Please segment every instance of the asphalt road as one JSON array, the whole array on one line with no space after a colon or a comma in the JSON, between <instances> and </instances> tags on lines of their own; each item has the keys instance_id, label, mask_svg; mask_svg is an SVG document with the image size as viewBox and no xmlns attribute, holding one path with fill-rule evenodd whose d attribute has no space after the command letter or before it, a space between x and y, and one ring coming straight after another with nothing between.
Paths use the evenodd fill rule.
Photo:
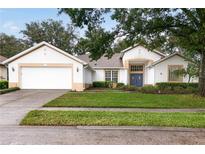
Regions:
<instances>
[{"instance_id":1,"label":"asphalt road","mask_svg":"<svg viewBox=\"0 0 205 154\"><path fill-rule=\"evenodd\" d=\"M192 144L205 144L205 131L190 131L182 130L184 131L178 130L150 130L142 129L144 130L137 129L139 130L129 129L94 129L85 128L67 127L46 127L48 126L38 127L34 126L28 127L11 126L11 127L8 126L4 127L0 127L0 144L24 144L22 145L29 144L41 145L44 144L55 145L76 144L81 145L88 144L97 145L101 144L108 145L117 145L121 144L126 145L135 145L139 144L141 145L148 144L152 144L156 145L161 144Z\"/></svg>"}]
</instances>

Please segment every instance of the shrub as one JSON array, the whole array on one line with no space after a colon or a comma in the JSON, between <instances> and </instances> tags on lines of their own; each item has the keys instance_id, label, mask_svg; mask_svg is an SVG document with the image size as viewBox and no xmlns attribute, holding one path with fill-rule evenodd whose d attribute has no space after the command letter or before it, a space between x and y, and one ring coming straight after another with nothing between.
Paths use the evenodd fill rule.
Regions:
<instances>
[{"instance_id":1,"label":"shrub","mask_svg":"<svg viewBox=\"0 0 205 154\"><path fill-rule=\"evenodd\" d=\"M196 88L198 88L198 83L178 83L166 82L163 82L155 84L158 86L160 90L168 89L173 90L177 87L179 87L183 89L185 89L189 87Z\"/></svg>"},{"instance_id":2,"label":"shrub","mask_svg":"<svg viewBox=\"0 0 205 154\"><path fill-rule=\"evenodd\" d=\"M161 93L177 93L181 94L196 93L198 90L198 83L178 83L164 82L160 82L162 83L157 83L157 87L158 86Z\"/></svg>"},{"instance_id":3,"label":"shrub","mask_svg":"<svg viewBox=\"0 0 205 154\"><path fill-rule=\"evenodd\" d=\"M102 88L112 88L114 83L110 81L96 81L94 82L93 83L93 87Z\"/></svg>"},{"instance_id":4,"label":"shrub","mask_svg":"<svg viewBox=\"0 0 205 154\"><path fill-rule=\"evenodd\" d=\"M3 80L1 81L0 82L0 89L7 89L8 87L8 81Z\"/></svg>"},{"instance_id":5,"label":"shrub","mask_svg":"<svg viewBox=\"0 0 205 154\"><path fill-rule=\"evenodd\" d=\"M145 86L141 88L141 92L146 93L158 93L159 91L159 87L158 86L148 85L149 86Z\"/></svg>"},{"instance_id":6,"label":"shrub","mask_svg":"<svg viewBox=\"0 0 205 154\"><path fill-rule=\"evenodd\" d=\"M117 88L120 88L124 86L126 84L122 83L117 83Z\"/></svg>"},{"instance_id":7,"label":"shrub","mask_svg":"<svg viewBox=\"0 0 205 154\"><path fill-rule=\"evenodd\" d=\"M21 88L15 87L14 88L4 89L0 90L0 94L4 94L7 93L18 90Z\"/></svg>"},{"instance_id":8,"label":"shrub","mask_svg":"<svg viewBox=\"0 0 205 154\"><path fill-rule=\"evenodd\" d=\"M106 85L104 81L97 81L93 82L93 87L105 87Z\"/></svg>"},{"instance_id":9,"label":"shrub","mask_svg":"<svg viewBox=\"0 0 205 154\"><path fill-rule=\"evenodd\" d=\"M123 85L125 86L121 87L122 90L129 91L138 91L140 89L138 87L130 85Z\"/></svg>"}]
</instances>

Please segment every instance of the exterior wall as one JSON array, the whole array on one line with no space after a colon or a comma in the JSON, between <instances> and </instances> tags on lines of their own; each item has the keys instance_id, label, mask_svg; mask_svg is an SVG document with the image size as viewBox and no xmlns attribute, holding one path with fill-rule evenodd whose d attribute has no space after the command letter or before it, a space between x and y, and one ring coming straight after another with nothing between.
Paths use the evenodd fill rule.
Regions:
<instances>
[{"instance_id":1,"label":"exterior wall","mask_svg":"<svg viewBox=\"0 0 205 154\"><path fill-rule=\"evenodd\" d=\"M7 80L7 68L5 66L1 65L0 66L0 80Z\"/></svg>"},{"instance_id":2,"label":"exterior wall","mask_svg":"<svg viewBox=\"0 0 205 154\"><path fill-rule=\"evenodd\" d=\"M141 61L148 60L153 62L158 60L161 59L161 56L153 52L149 51L145 48L141 46L138 46L124 53L123 60L122 58L124 66L125 67L127 68L128 62L129 61L136 59L137 60L140 62Z\"/></svg>"},{"instance_id":3,"label":"exterior wall","mask_svg":"<svg viewBox=\"0 0 205 154\"><path fill-rule=\"evenodd\" d=\"M145 84L148 85L153 85L154 83L154 78L155 80L154 75L154 68L146 68L146 72L145 75L147 80L146 80Z\"/></svg>"},{"instance_id":4,"label":"exterior wall","mask_svg":"<svg viewBox=\"0 0 205 154\"><path fill-rule=\"evenodd\" d=\"M103 69L96 69L94 73L93 74L93 81L105 81L105 70Z\"/></svg>"},{"instance_id":5,"label":"exterior wall","mask_svg":"<svg viewBox=\"0 0 205 154\"><path fill-rule=\"evenodd\" d=\"M123 84L128 84L128 77L127 79L128 75L128 70L126 69L113 69L115 68L111 69L112 70L118 70L118 82L125 83ZM103 69L104 68L100 69L96 69L94 73L93 74L93 81L105 81L105 70L106 70L108 69Z\"/></svg>"},{"instance_id":6,"label":"exterior wall","mask_svg":"<svg viewBox=\"0 0 205 154\"><path fill-rule=\"evenodd\" d=\"M85 68L84 71L84 87L85 89L91 87L92 86L93 78L93 71L87 68Z\"/></svg>"},{"instance_id":7,"label":"exterior wall","mask_svg":"<svg viewBox=\"0 0 205 154\"><path fill-rule=\"evenodd\" d=\"M10 86L19 86L20 88L19 81L20 65L23 64L35 64L42 63L46 66L47 65L54 64L52 65L68 64L72 65L72 70L73 78L72 80L73 84L72 89L75 90L82 90L83 88L83 81L84 83L83 76L83 65L68 57L58 52L51 48L46 46L42 46L34 51L15 60L8 65L9 73L9 80Z\"/></svg>"},{"instance_id":8,"label":"exterior wall","mask_svg":"<svg viewBox=\"0 0 205 154\"><path fill-rule=\"evenodd\" d=\"M182 57L175 55L176 56L169 58L171 59L167 59L167 60L160 63L154 66L154 79L155 79L154 83L161 82L168 82L168 66L171 65L183 65L183 66L186 70L187 64L188 66L188 61L184 60ZM186 76L187 77L183 77L183 82L188 82L188 77ZM197 79L195 79L190 82L197 82Z\"/></svg>"},{"instance_id":9,"label":"exterior wall","mask_svg":"<svg viewBox=\"0 0 205 154\"><path fill-rule=\"evenodd\" d=\"M120 69L119 71L118 78L118 82L123 83L126 85L129 84L128 81L128 70L126 69Z\"/></svg>"}]
</instances>

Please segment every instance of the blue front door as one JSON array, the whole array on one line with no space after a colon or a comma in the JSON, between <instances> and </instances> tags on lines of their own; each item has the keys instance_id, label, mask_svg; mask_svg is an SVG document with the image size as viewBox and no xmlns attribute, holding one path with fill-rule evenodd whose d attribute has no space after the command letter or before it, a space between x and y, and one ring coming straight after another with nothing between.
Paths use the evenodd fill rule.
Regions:
<instances>
[{"instance_id":1,"label":"blue front door","mask_svg":"<svg viewBox=\"0 0 205 154\"><path fill-rule=\"evenodd\" d=\"M138 87L142 87L143 85L143 74L130 74L130 84Z\"/></svg>"}]
</instances>

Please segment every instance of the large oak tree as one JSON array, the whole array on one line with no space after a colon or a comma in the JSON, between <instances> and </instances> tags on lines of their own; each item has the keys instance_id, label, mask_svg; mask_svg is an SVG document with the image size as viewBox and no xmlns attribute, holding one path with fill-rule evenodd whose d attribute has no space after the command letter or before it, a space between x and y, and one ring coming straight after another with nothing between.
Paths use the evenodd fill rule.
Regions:
<instances>
[{"instance_id":1,"label":"large oak tree","mask_svg":"<svg viewBox=\"0 0 205 154\"><path fill-rule=\"evenodd\" d=\"M57 21L50 19L47 20L39 22L35 22L27 23L26 25L26 29L20 32L22 32L24 36L24 40L25 38L31 46L36 43L41 43L39 42L45 41L67 52L72 54L75 51L74 48L76 44L77 40L77 34L74 27L71 25L63 26L63 25L62 21Z\"/></svg>"},{"instance_id":2,"label":"large oak tree","mask_svg":"<svg viewBox=\"0 0 205 154\"><path fill-rule=\"evenodd\" d=\"M27 47L28 49L28 46L25 40L20 39L15 37L15 36L4 34L6 33L0 33L0 55L1 55L8 58L15 55L16 54L26 49Z\"/></svg>"},{"instance_id":3,"label":"large oak tree","mask_svg":"<svg viewBox=\"0 0 205 154\"><path fill-rule=\"evenodd\" d=\"M200 72L199 81L200 95L205 97L205 9L193 9L195 8L188 9L184 8L182 9L177 9L60 9L60 12L63 12L69 15L73 23L77 26L83 28L87 28L86 36L82 40L81 46L82 46L91 53L91 57L94 59L98 59L102 55L112 56L115 51L113 48L117 38L123 37L130 46L136 43L143 43L147 48L151 49L155 49L159 48L163 51L168 52L173 52L178 50L191 57L199 57L200 61ZM103 18L108 11L111 15L111 19L116 21L117 23L114 29L110 31L106 31L106 30L102 28L102 22L104 22Z\"/></svg>"}]
</instances>

